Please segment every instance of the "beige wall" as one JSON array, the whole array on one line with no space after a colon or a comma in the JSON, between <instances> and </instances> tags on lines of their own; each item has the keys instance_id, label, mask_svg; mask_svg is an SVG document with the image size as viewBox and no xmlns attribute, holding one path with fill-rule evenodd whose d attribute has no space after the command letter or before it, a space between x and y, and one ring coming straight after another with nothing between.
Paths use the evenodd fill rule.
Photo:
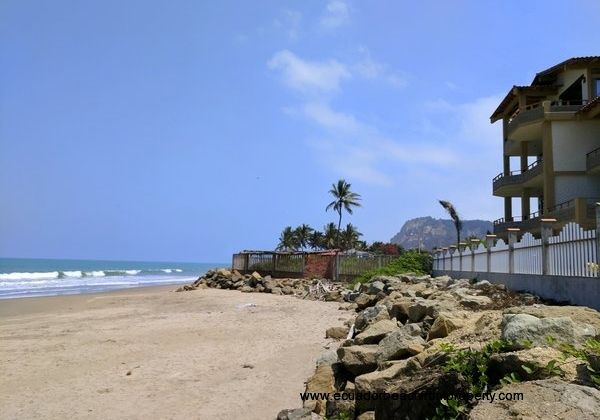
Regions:
<instances>
[{"instance_id":1,"label":"beige wall","mask_svg":"<svg viewBox=\"0 0 600 420\"><path fill-rule=\"evenodd\" d=\"M586 171L586 154L600 146L600 120L593 121L552 121L552 145L554 169L555 172L566 171Z\"/></svg>"}]
</instances>

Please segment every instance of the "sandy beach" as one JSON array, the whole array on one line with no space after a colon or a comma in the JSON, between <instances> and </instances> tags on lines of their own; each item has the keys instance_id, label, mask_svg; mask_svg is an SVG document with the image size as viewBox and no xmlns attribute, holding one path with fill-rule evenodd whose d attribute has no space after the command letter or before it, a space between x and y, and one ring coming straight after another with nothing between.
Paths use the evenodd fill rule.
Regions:
<instances>
[{"instance_id":1,"label":"sandy beach","mask_svg":"<svg viewBox=\"0 0 600 420\"><path fill-rule=\"evenodd\" d=\"M273 419L280 409L302 406L298 394L304 390L304 382L313 372L316 358L332 341L324 338L325 328L341 324L350 314L337 309L339 304L303 300L293 297L210 289L181 293L173 293L173 285L96 294L7 300L0 300L0 419L61 418Z\"/></svg>"}]
</instances>

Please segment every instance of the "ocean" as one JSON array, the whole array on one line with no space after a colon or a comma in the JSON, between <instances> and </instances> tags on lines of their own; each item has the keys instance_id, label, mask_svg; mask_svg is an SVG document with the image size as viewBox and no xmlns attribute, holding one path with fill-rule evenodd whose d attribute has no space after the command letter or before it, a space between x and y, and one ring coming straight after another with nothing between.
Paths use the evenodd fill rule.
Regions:
<instances>
[{"instance_id":1,"label":"ocean","mask_svg":"<svg viewBox=\"0 0 600 420\"><path fill-rule=\"evenodd\" d=\"M180 284L188 283L196 279L210 269L230 265L226 263L193 263L84 260L38 259L12 258L0 258L0 299L39 296L91 293L126 288L157 285Z\"/></svg>"}]
</instances>

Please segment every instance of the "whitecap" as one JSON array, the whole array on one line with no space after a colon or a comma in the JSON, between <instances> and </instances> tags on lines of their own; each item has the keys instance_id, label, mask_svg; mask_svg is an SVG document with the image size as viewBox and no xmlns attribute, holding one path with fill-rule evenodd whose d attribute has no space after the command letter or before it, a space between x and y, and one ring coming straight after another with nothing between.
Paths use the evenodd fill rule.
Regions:
<instances>
[{"instance_id":1,"label":"whitecap","mask_svg":"<svg viewBox=\"0 0 600 420\"><path fill-rule=\"evenodd\" d=\"M140 273L142 271L140 270L125 270L125 273L129 275L136 275Z\"/></svg>"},{"instance_id":2,"label":"whitecap","mask_svg":"<svg viewBox=\"0 0 600 420\"><path fill-rule=\"evenodd\" d=\"M4 273L0 273L0 280L26 280L45 279L58 278L59 274L58 270L51 272L22 272Z\"/></svg>"},{"instance_id":3,"label":"whitecap","mask_svg":"<svg viewBox=\"0 0 600 420\"><path fill-rule=\"evenodd\" d=\"M93 271L89 272L85 272L86 277L87 276L98 277L103 277L106 275L104 271Z\"/></svg>"},{"instance_id":4,"label":"whitecap","mask_svg":"<svg viewBox=\"0 0 600 420\"><path fill-rule=\"evenodd\" d=\"M82 271L64 271L62 272L65 277L74 277L79 278L77 277L82 277L83 275Z\"/></svg>"}]
</instances>

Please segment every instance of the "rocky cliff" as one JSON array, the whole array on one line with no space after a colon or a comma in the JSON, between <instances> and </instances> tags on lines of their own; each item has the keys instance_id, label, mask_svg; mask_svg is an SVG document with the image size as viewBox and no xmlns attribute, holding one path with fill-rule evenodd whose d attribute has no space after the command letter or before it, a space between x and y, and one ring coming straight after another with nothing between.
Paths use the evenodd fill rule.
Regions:
<instances>
[{"instance_id":1,"label":"rocky cliff","mask_svg":"<svg viewBox=\"0 0 600 420\"><path fill-rule=\"evenodd\" d=\"M420 242L423 249L431 249L435 247L443 247L456 242L456 232L452 220L446 219L435 219L431 217L421 217L406 221L400 231L389 241L407 249L418 248ZM461 232L461 238L466 238L470 236L474 236L481 238L493 230L493 226L491 222L483 220L464 220Z\"/></svg>"}]
</instances>

